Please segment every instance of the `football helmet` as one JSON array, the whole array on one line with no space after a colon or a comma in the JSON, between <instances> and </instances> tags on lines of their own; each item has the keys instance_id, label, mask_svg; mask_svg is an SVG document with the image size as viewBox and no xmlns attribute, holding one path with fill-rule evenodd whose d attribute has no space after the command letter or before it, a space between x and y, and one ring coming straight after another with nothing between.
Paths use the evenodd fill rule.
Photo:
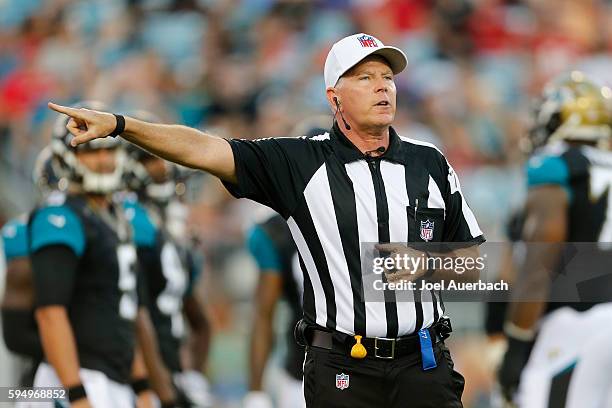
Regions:
<instances>
[{"instance_id":1,"label":"football helmet","mask_svg":"<svg viewBox=\"0 0 612 408\"><path fill-rule=\"evenodd\" d=\"M556 78L546 85L541 96L534 107L532 125L529 131L529 145L526 150L531 151L548 143L558 140L590 142L601 148L608 148L612 132L612 91L609 87L600 85L580 71L573 71L568 74L564 74Z\"/></svg>"},{"instance_id":2,"label":"football helmet","mask_svg":"<svg viewBox=\"0 0 612 408\"><path fill-rule=\"evenodd\" d=\"M53 153L50 145L43 148L36 158L33 171L33 179L34 183L44 197L55 190L63 191L67 190L69 182L65 172L58 159Z\"/></svg>"},{"instance_id":3,"label":"football helmet","mask_svg":"<svg viewBox=\"0 0 612 408\"><path fill-rule=\"evenodd\" d=\"M67 129L66 126L70 118L66 115L60 114L55 123L52 134L51 151L57 159L70 182L80 185L84 192L99 194L111 193L118 190L122 187L125 162L125 153L121 146L121 141L115 137L98 138L73 148L70 143L73 137ZM98 149L116 149L115 170L111 173L98 173L89 169L78 160L76 154L77 150L96 150ZM106 106L102 102L92 101L77 103L73 108L83 108L99 110L106 110Z\"/></svg>"},{"instance_id":4,"label":"football helmet","mask_svg":"<svg viewBox=\"0 0 612 408\"><path fill-rule=\"evenodd\" d=\"M127 156L127 170L125 174L125 180L127 188L136 193L142 200L150 200L160 205L166 205L171 199L177 195L181 195L185 190L183 171L175 164L165 161L166 173L162 180L155 180L148 171L145 166L146 161L156 158L157 157L136 145L129 142L125 142L125 148ZM148 111L138 110L127 114L131 117L148 122L159 123L158 117Z\"/></svg>"}]
</instances>

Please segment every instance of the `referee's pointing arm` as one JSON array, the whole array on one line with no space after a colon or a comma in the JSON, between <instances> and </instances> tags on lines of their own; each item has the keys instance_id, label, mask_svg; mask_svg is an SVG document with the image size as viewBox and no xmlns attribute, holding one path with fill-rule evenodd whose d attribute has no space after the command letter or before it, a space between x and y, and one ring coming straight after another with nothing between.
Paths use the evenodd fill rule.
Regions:
<instances>
[{"instance_id":1,"label":"referee's pointing arm","mask_svg":"<svg viewBox=\"0 0 612 408\"><path fill-rule=\"evenodd\" d=\"M149 123L128 117L124 117L124 130L120 133L123 138L167 160L189 167L204 170L227 182L236 182L234 159L230 145L224 139L181 125L169 125ZM118 131L117 127L121 125L117 117L110 113L91 110L66 107L49 102L48 107L56 111L72 117L67 126L68 130L75 136L72 142L73 147L93 139L106 137Z\"/></svg>"}]
</instances>

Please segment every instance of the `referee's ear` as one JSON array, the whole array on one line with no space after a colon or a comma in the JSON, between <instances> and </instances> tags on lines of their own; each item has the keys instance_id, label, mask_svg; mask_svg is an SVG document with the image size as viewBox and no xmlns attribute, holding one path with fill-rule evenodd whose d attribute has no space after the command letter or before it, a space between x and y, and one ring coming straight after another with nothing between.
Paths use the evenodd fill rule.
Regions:
<instances>
[{"instance_id":1,"label":"referee's ear","mask_svg":"<svg viewBox=\"0 0 612 408\"><path fill-rule=\"evenodd\" d=\"M328 87L326 90L326 97L328 101L332 113L336 113L337 106L336 99L340 104L340 98L337 93L337 91L335 87Z\"/></svg>"}]
</instances>

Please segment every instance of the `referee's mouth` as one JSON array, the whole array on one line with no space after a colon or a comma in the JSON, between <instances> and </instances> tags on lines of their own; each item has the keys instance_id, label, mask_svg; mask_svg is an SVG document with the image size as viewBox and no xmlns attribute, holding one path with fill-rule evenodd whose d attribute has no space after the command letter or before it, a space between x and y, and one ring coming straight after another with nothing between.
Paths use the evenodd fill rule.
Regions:
<instances>
[{"instance_id":1,"label":"referee's mouth","mask_svg":"<svg viewBox=\"0 0 612 408\"><path fill-rule=\"evenodd\" d=\"M373 105L376 107L386 108L390 108L392 107L391 102L385 99L380 101Z\"/></svg>"}]
</instances>

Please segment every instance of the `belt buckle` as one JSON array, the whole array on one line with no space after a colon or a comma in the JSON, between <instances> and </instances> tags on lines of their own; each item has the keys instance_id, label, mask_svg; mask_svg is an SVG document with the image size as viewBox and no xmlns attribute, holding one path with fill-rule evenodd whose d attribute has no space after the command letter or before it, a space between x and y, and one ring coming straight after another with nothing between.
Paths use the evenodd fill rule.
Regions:
<instances>
[{"instance_id":1,"label":"belt buckle","mask_svg":"<svg viewBox=\"0 0 612 408\"><path fill-rule=\"evenodd\" d=\"M395 357L395 347L396 339L377 337L375 337L374 340L374 355L376 358L383 359L394 359ZM391 344L391 354L387 356L382 356L378 354L379 346L378 348L379 341L386 342L390 342Z\"/></svg>"}]
</instances>

